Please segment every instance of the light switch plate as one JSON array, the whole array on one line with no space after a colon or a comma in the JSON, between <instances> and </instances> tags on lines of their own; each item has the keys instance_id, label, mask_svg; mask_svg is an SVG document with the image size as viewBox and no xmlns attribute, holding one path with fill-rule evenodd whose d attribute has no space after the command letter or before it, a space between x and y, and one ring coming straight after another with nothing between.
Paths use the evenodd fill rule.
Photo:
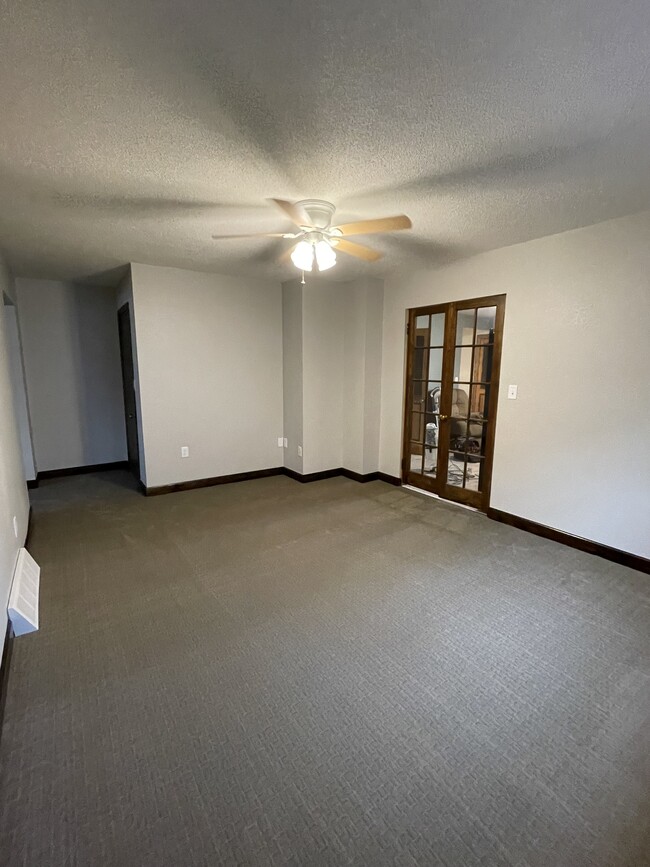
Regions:
<instances>
[{"instance_id":1,"label":"light switch plate","mask_svg":"<svg viewBox=\"0 0 650 867\"><path fill-rule=\"evenodd\" d=\"M512 384L508 386L508 399L513 399L511 400L517 399L517 395L518 387L516 384Z\"/></svg>"},{"instance_id":2,"label":"light switch plate","mask_svg":"<svg viewBox=\"0 0 650 867\"><path fill-rule=\"evenodd\" d=\"M279 448L283 448L284 444L284 440L282 437L278 437L277 440L277 445Z\"/></svg>"},{"instance_id":3,"label":"light switch plate","mask_svg":"<svg viewBox=\"0 0 650 867\"><path fill-rule=\"evenodd\" d=\"M299 458L303 456L303 453L302 446L298 446L297 450Z\"/></svg>"},{"instance_id":4,"label":"light switch plate","mask_svg":"<svg viewBox=\"0 0 650 867\"><path fill-rule=\"evenodd\" d=\"M286 448L288 447L288 440L285 436L283 439L283 447Z\"/></svg>"},{"instance_id":5,"label":"light switch plate","mask_svg":"<svg viewBox=\"0 0 650 867\"><path fill-rule=\"evenodd\" d=\"M182 446L181 449L181 457L184 458L188 458L189 456L189 447L187 446Z\"/></svg>"}]
</instances>

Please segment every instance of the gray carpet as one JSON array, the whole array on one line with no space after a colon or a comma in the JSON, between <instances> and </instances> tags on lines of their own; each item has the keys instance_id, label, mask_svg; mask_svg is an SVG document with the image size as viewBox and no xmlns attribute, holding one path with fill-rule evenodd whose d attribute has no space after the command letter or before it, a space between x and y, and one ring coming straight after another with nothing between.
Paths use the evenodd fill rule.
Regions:
<instances>
[{"instance_id":1,"label":"gray carpet","mask_svg":"<svg viewBox=\"0 0 650 867\"><path fill-rule=\"evenodd\" d=\"M513 865L632 867L650 864L649 577L490 521L484 517L376 482L364 485L338 478L304 486L281 477L147 499L136 493L125 474L107 473L47 482L34 492L33 552L42 567L42 630L15 642L2 744L0 847L2 864L53 867L190 867L194 865Z\"/></svg>"}]
</instances>

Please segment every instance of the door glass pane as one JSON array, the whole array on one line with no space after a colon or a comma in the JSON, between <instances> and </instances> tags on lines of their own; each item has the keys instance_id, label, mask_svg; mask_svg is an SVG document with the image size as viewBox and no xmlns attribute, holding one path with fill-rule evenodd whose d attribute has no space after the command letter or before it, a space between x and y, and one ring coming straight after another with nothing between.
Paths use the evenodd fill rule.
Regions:
<instances>
[{"instance_id":1,"label":"door glass pane","mask_svg":"<svg viewBox=\"0 0 650 867\"><path fill-rule=\"evenodd\" d=\"M430 477L435 478L437 474L438 448L428 448L425 450L424 463L424 474Z\"/></svg>"},{"instance_id":2,"label":"door glass pane","mask_svg":"<svg viewBox=\"0 0 650 867\"><path fill-rule=\"evenodd\" d=\"M419 412L412 412L411 417L411 429L410 433L411 441L417 443L422 443L424 439L424 414Z\"/></svg>"},{"instance_id":3,"label":"door glass pane","mask_svg":"<svg viewBox=\"0 0 650 867\"><path fill-rule=\"evenodd\" d=\"M444 343L445 317L445 313L431 314L431 321L430 346L442 347Z\"/></svg>"},{"instance_id":4,"label":"door glass pane","mask_svg":"<svg viewBox=\"0 0 650 867\"><path fill-rule=\"evenodd\" d=\"M477 314L476 343L483 342L478 338L488 338L486 342L493 342L496 317L496 306L490 307L479 308Z\"/></svg>"},{"instance_id":5,"label":"door glass pane","mask_svg":"<svg viewBox=\"0 0 650 867\"><path fill-rule=\"evenodd\" d=\"M413 473L422 473L422 462L424 458L423 450L422 446L412 442L409 451L409 470Z\"/></svg>"},{"instance_id":6,"label":"door glass pane","mask_svg":"<svg viewBox=\"0 0 650 867\"><path fill-rule=\"evenodd\" d=\"M470 381L472 378L472 358L473 346L464 346L455 348L454 363L454 382L465 381Z\"/></svg>"},{"instance_id":7,"label":"door glass pane","mask_svg":"<svg viewBox=\"0 0 650 867\"><path fill-rule=\"evenodd\" d=\"M479 385L472 385L470 395L470 413L481 416L481 418L487 418L489 395L489 386L481 384Z\"/></svg>"},{"instance_id":8,"label":"door glass pane","mask_svg":"<svg viewBox=\"0 0 650 867\"><path fill-rule=\"evenodd\" d=\"M476 308L457 311L456 328L456 345L467 345L473 343L474 335L474 328L476 316Z\"/></svg>"},{"instance_id":9,"label":"door glass pane","mask_svg":"<svg viewBox=\"0 0 650 867\"><path fill-rule=\"evenodd\" d=\"M429 329L429 315L421 315L416 317L416 331L420 331L423 329Z\"/></svg>"},{"instance_id":10,"label":"door glass pane","mask_svg":"<svg viewBox=\"0 0 650 867\"><path fill-rule=\"evenodd\" d=\"M422 380L413 380L411 387L411 399L412 409L419 411L423 411L424 407L423 405L425 397L427 383Z\"/></svg>"},{"instance_id":11,"label":"door glass pane","mask_svg":"<svg viewBox=\"0 0 650 867\"><path fill-rule=\"evenodd\" d=\"M433 348L429 350L429 356L428 379L431 380L440 380L442 377L442 370L443 348Z\"/></svg>"},{"instance_id":12,"label":"door glass pane","mask_svg":"<svg viewBox=\"0 0 650 867\"><path fill-rule=\"evenodd\" d=\"M463 487L465 478L465 455L450 452L448 457L447 480L447 484L456 487Z\"/></svg>"},{"instance_id":13,"label":"door glass pane","mask_svg":"<svg viewBox=\"0 0 650 867\"><path fill-rule=\"evenodd\" d=\"M431 414L438 414L440 410L441 382L429 382L427 385L427 392L426 411Z\"/></svg>"}]
</instances>

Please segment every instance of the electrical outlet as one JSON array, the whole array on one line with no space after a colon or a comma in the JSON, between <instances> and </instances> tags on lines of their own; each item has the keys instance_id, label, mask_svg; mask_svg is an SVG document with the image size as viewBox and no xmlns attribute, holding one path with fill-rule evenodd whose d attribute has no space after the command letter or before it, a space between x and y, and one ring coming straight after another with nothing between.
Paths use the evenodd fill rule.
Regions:
<instances>
[{"instance_id":1,"label":"electrical outlet","mask_svg":"<svg viewBox=\"0 0 650 867\"><path fill-rule=\"evenodd\" d=\"M15 537L18 538L18 528L17 517L13 515L13 528Z\"/></svg>"},{"instance_id":2,"label":"electrical outlet","mask_svg":"<svg viewBox=\"0 0 650 867\"><path fill-rule=\"evenodd\" d=\"M284 448L288 448L288 441L287 437L284 437L283 440L283 446Z\"/></svg>"},{"instance_id":3,"label":"electrical outlet","mask_svg":"<svg viewBox=\"0 0 650 867\"><path fill-rule=\"evenodd\" d=\"M284 444L284 440L282 437L278 437L277 441L277 445L279 448L283 448Z\"/></svg>"},{"instance_id":4,"label":"electrical outlet","mask_svg":"<svg viewBox=\"0 0 650 867\"><path fill-rule=\"evenodd\" d=\"M508 386L508 399L513 399L511 400L517 399L517 396L518 386L512 384Z\"/></svg>"},{"instance_id":5,"label":"electrical outlet","mask_svg":"<svg viewBox=\"0 0 650 867\"><path fill-rule=\"evenodd\" d=\"M297 448L298 456L301 457L303 456L303 451L302 446L299 445Z\"/></svg>"},{"instance_id":6,"label":"electrical outlet","mask_svg":"<svg viewBox=\"0 0 650 867\"><path fill-rule=\"evenodd\" d=\"M189 447L187 446L182 446L181 449L181 458L188 458L189 456Z\"/></svg>"}]
</instances>

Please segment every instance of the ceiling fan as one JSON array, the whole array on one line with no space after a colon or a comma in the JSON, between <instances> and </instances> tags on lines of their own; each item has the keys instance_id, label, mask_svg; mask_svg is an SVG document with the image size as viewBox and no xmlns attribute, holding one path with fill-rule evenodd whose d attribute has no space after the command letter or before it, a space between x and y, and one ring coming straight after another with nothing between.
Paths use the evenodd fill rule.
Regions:
<instances>
[{"instance_id":1,"label":"ceiling fan","mask_svg":"<svg viewBox=\"0 0 650 867\"><path fill-rule=\"evenodd\" d=\"M330 226L336 206L326 201L311 199L294 203L279 199L270 199L295 225L299 231L286 233L263 233L239 235L212 235L214 239L269 237L296 240L295 244L281 255L280 261L284 263L289 257L299 270L311 272L315 264L317 271L324 271L335 266L337 250L367 261L376 261L384 255L363 245L347 240L347 236L383 233L412 228L411 220L406 215L401 215Z\"/></svg>"}]
</instances>

